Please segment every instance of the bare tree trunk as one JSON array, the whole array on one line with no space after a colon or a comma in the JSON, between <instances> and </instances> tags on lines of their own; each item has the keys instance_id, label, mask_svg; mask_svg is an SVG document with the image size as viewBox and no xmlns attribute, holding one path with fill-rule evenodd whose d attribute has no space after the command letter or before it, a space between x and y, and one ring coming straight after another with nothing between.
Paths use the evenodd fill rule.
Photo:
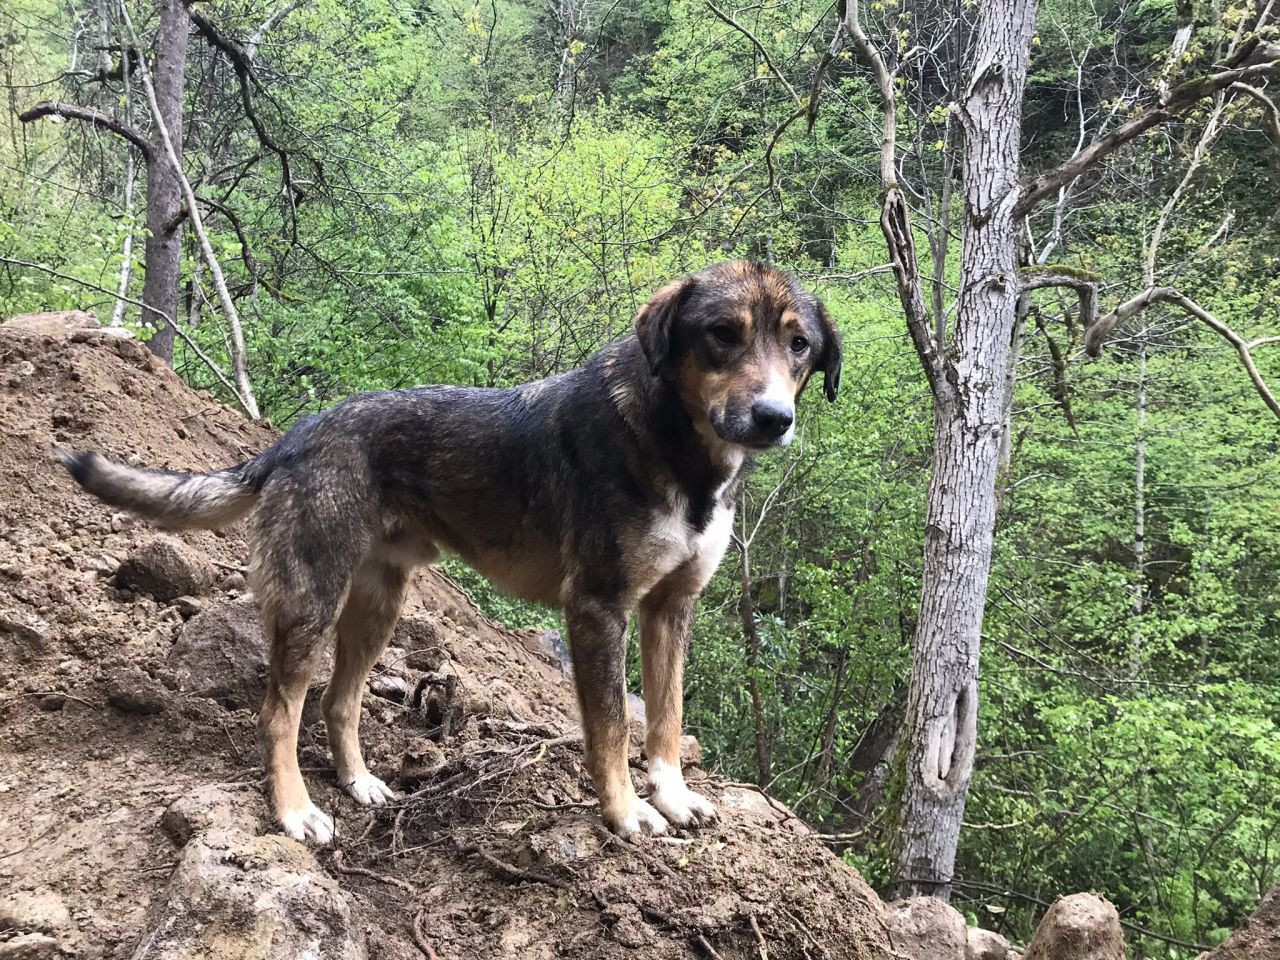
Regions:
<instances>
[{"instance_id":1,"label":"bare tree trunk","mask_svg":"<svg viewBox=\"0 0 1280 960\"><path fill-rule=\"evenodd\" d=\"M187 55L189 20L181 0L157 0L160 16L152 68L158 115L154 120L148 169L145 259L143 301L163 314L163 320L152 314L158 328L147 344L157 357L172 365L180 288L183 197L178 173L167 161L161 130L167 130L174 152L181 158L183 149L183 112L184 78Z\"/></svg>"},{"instance_id":2,"label":"bare tree trunk","mask_svg":"<svg viewBox=\"0 0 1280 960\"><path fill-rule=\"evenodd\" d=\"M768 785L771 773L771 759L764 714L763 701L759 680L761 645L755 621L755 606L752 594L752 584L750 568L750 550L748 542L744 540L739 543L741 554L741 591L739 601L739 611L747 654L748 683L751 700L757 773L757 783L762 786Z\"/></svg>"},{"instance_id":3,"label":"bare tree trunk","mask_svg":"<svg viewBox=\"0 0 1280 960\"><path fill-rule=\"evenodd\" d=\"M1146 369L1147 365L1146 341L1145 334L1139 342L1137 387L1136 394L1137 427L1135 445L1134 542L1134 580L1132 610L1134 619L1129 657L1129 674L1132 679L1136 679L1141 670L1142 659L1141 642L1141 626L1138 620L1145 611L1145 570L1146 558L1145 535L1145 476L1146 442L1145 434L1147 399Z\"/></svg>"},{"instance_id":4,"label":"bare tree trunk","mask_svg":"<svg viewBox=\"0 0 1280 960\"><path fill-rule=\"evenodd\" d=\"M995 0L982 5L975 37L974 72L959 104L965 139L963 163L964 223L961 291L953 338L946 351L935 405L934 470L929 489L921 611L914 640L914 658L902 741L903 785L898 812L893 873L894 896L930 895L948 899L976 746L978 665L981 629L992 553L996 506L995 482L1000 453L1007 361L1020 292L1013 211L1019 195L1019 156L1023 92L1036 9L1035 0Z\"/></svg>"},{"instance_id":5,"label":"bare tree trunk","mask_svg":"<svg viewBox=\"0 0 1280 960\"><path fill-rule=\"evenodd\" d=\"M122 258L117 290L117 296L110 323L113 328L122 326L126 309L126 303L132 272L134 229L132 221L133 209L133 192L135 176L135 167L132 153L127 154L124 189L124 202L125 216L128 221L121 254Z\"/></svg>"}]
</instances>

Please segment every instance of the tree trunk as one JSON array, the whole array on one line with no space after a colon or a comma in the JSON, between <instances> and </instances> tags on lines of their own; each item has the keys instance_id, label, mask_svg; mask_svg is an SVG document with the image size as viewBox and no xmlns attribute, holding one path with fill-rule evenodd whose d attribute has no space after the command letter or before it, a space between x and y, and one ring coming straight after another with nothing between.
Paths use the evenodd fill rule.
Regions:
<instances>
[{"instance_id":1,"label":"tree trunk","mask_svg":"<svg viewBox=\"0 0 1280 960\"><path fill-rule=\"evenodd\" d=\"M164 314L164 322L149 314L159 328L147 343L153 354L172 366L180 288L183 197L178 174L167 161L159 124L154 124L148 172L144 287L143 302ZM181 158L183 147L183 112L185 66L187 57L189 20L181 0L159 0L160 17L152 71L160 121L168 132L175 152Z\"/></svg>"},{"instance_id":2,"label":"tree trunk","mask_svg":"<svg viewBox=\"0 0 1280 960\"><path fill-rule=\"evenodd\" d=\"M750 568L750 548L745 540L740 544L741 558L741 589L739 601L739 612L747 654L748 684L751 702L755 744L756 770L756 782L763 787L769 783L771 772L771 759L762 696L759 681L761 646L755 619L755 609Z\"/></svg>"},{"instance_id":3,"label":"tree trunk","mask_svg":"<svg viewBox=\"0 0 1280 960\"><path fill-rule=\"evenodd\" d=\"M977 29L973 76L959 104L966 137L963 162L964 225L961 293L952 342L942 353L942 375L935 398L934 470L929 489L921 611L914 640L914 656L902 743L902 793L898 810L892 896L932 895L948 900L976 744L978 663L981 629L992 554L1007 359L1020 291L1013 210L1019 195L1019 157L1023 91L1036 9L1035 0L996 0L982 5Z\"/></svg>"},{"instance_id":4,"label":"tree trunk","mask_svg":"<svg viewBox=\"0 0 1280 960\"><path fill-rule=\"evenodd\" d=\"M1137 425L1135 444L1134 537L1134 582L1132 608L1133 620L1129 658L1129 677L1137 680L1142 668L1142 627L1140 619L1145 611L1145 575L1146 557L1145 534L1146 415L1147 399L1147 360L1145 333L1139 342L1136 400Z\"/></svg>"}]
</instances>

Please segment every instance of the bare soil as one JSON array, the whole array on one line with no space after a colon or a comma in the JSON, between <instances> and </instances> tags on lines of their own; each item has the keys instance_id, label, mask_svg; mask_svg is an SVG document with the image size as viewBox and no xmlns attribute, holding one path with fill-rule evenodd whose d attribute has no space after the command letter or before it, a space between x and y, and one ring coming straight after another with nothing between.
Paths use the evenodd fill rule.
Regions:
<instances>
[{"instance_id":1,"label":"bare soil","mask_svg":"<svg viewBox=\"0 0 1280 960\"><path fill-rule=\"evenodd\" d=\"M237 827L259 836L272 833L261 791L254 727L262 651L242 570L246 555L243 529L176 534L200 576L171 577L201 594L157 602L154 593L121 585L119 566L154 541L157 532L80 494L50 454L51 445L96 449L151 465L198 471L237 462L267 446L276 434L186 386L136 342L84 330L49 332L0 329L0 953L28 942L45 954L94 958L143 956L142 941L160 906L171 900L186 837L160 823L175 799L211 783L245 795L249 806ZM722 820L715 828L631 845L603 831L583 768L571 686L541 635L509 630L485 617L451 581L430 569L418 577L401 627L370 685L361 730L370 767L407 795L403 803L376 811L359 808L336 787L314 695L304 719L301 757L314 798L339 821L339 843L316 853L320 871L341 888L371 958L593 957L876 958L893 956L876 894L787 811L762 795L689 770L689 778L721 804Z\"/></svg>"}]
</instances>

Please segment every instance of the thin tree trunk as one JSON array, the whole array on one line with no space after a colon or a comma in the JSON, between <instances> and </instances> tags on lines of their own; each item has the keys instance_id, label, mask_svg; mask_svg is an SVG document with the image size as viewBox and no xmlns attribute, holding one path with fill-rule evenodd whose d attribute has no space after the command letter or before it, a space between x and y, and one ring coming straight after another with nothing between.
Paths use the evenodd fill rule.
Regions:
<instances>
[{"instance_id":1,"label":"thin tree trunk","mask_svg":"<svg viewBox=\"0 0 1280 960\"><path fill-rule=\"evenodd\" d=\"M914 655L902 746L902 794L898 809L892 884L894 896L931 895L948 900L976 745L978 671L981 628L992 553L1007 362L1020 291L1013 210L1019 195L1019 157L1023 91L1036 8L1035 0L996 0L982 5L975 36L974 73L959 103L965 142L963 158L964 225L961 290L954 332L935 399L934 470L929 489L921 612L914 640Z\"/></svg>"},{"instance_id":2,"label":"thin tree trunk","mask_svg":"<svg viewBox=\"0 0 1280 960\"><path fill-rule=\"evenodd\" d=\"M1136 679L1141 670L1142 661L1141 640L1142 629L1139 620L1145 610L1145 574L1146 556L1145 533L1145 477L1146 439L1145 435L1147 400L1146 370L1147 360L1145 335L1139 342L1138 363L1138 376L1136 394L1137 427L1135 443L1134 533L1134 579L1132 613L1134 618L1129 659L1129 674L1131 679Z\"/></svg>"},{"instance_id":3,"label":"thin tree trunk","mask_svg":"<svg viewBox=\"0 0 1280 960\"><path fill-rule=\"evenodd\" d=\"M142 301L163 314L163 320L152 314L157 330L147 343L151 352L172 366L180 288L183 197L178 173L167 160L162 130L167 131L174 152L181 158L183 147L183 100L185 67L187 56L189 21L181 0L158 0L160 19L155 41L152 74L158 113L154 119L148 175L144 285Z\"/></svg>"},{"instance_id":4,"label":"thin tree trunk","mask_svg":"<svg viewBox=\"0 0 1280 960\"><path fill-rule=\"evenodd\" d=\"M760 639L755 621L755 606L752 594L749 547L745 541L740 543L741 561L741 589L739 601L739 612L747 654L748 683L752 709L757 775L757 783L762 786L768 785L771 774L771 760L764 714L763 699L759 682L761 651Z\"/></svg>"},{"instance_id":5,"label":"thin tree trunk","mask_svg":"<svg viewBox=\"0 0 1280 960\"><path fill-rule=\"evenodd\" d=\"M113 309L110 326L115 327L122 327L126 308L126 298L128 294L132 271L134 228L132 223L134 182L136 173L133 155L128 153L126 160L124 191L124 206L126 221L126 231L121 250L122 261L119 276L116 301Z\"/></svg>"}]
</instances>

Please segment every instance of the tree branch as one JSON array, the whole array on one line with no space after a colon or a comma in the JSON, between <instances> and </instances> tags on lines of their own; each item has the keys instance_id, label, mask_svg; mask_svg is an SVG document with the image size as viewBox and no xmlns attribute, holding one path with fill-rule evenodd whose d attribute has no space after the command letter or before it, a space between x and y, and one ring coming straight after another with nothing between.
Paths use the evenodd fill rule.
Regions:
<instances>
[{"instance_id":1,"label":"tree branch","mask_svg":"<svg viewBox=\"0 0 1280 960\"><path fill-rule=\"evenodd\" d=\"M230 355L237 394L250 417L255 420L259 419L259 411L247 370L245 345L237 311L227 288L223 274L202 221L194 191L183 170L181 162L161 115L149 69L143 58L139 65L139 73L164 153L180 185L193 231L197 237L201 251L211 273L231 335ZM120 9L122 20L128 32L130 45L137 45L137 37L125 3L121 0Z\"/></svg>"},{"instance_id":2,"label":"tree branch","mask_svg":"<svg viewBox=\"0 0 1280 960\"><path fill-rule=\"evenodd\" d=\"M1227 325L1173 287L1150 287L1141 293L1118 306L1113 311L1098 319L1085 333L1085 344L1088 354L1095 357L1100 354L1104 339L1116 325L1149 307L1161 303L1171 303L1203 322L1229 342L1235 349L1256 391L1273 414L1280 420L1280 406L1253 361L1252 349L1280 341L1279 337L1266 337L1250 342L1245 340Z\"/></svg>"},{"instance_id":3,"label":"tree branch","mask_svg":"<svg viewBox=\"0 0 1280 960\"><path fill-rule=\"evenodd\" d=\"M1062 269L1046 268L1033 268L1022 272L1022 290L1026 292L1051 287L1064 287L1073 290L1079 299L1081 325L1087 329L1092 327L1097 319L1098 284L1096 279L1082 273L1069 273Z\"/></svg>"},{"instance_id":4,"label":"tree branch","mask_svg":"<svg viewBox=\"0 0 1280 960\"><path fill-rule=\"evenodd\" d=\"M1244 83L1252 79L1280 73L1280 59L1267 62L1234 67L1186 82L1174 88L1165 99L1149 107L1105 136L1094 141L1059 166L1036 177L1024 187L1014 211L1014 217L1025 217L1040 200L1070 183L1118 148L1155 126L1177 116L1200 100L1237 83ZM1247 47L1233 59L1238 61L1244 58L1252 49Z\"/></svg>"},{"instance_id":5,"label":"tree branch","mask_svg":"<svg viewBox=\"0 0 1280 960\"><path fill-rule=\"evenodd\" d=\"M275 154L280 160L286 198L289 206L291 239L297 243L297 229L296 190L292 175L289 153L274 140L254 108L253 89L262 89L253 68L252 58L238 42L224 36L206 15L187 2L187 12L200 34L208 43L227 57L237 77L244 111L260 143Z\"/></svg>"},{"instance_id":6,"label":"tree branch","mask_svg":"<svg viewBox=\"0 0 1280 960\"><path fill-rule=\"evenodd\" d=\"M44 101L18 115L20 121L26 123L48 116L55 116L67 119L75 119L114 133L129 141L141 154L149 164L152 157L150 145L144 136L136 130L93 109L63 102Z\"/></svg>"},{"instance_id":7,"label":"tree branch","mask_svg":"<svg viewBox=\"0 0 1280 960\"><path fill-rule=\"evenodd\" d=\"M870 40L861 25L858 0L848 0L842 27L854 41L855 46L875 77L883 115L881 146L880 174L884 189L880 226L887 243L898 293L912 341L934 397L947 388L938 352L940 346L933 338L931 321L924 299L909 207L898 180L896 156L897 121L896 116L895 81L880 52Z\"/></svg>"},{"instance_id":8,"label":"tree branch","mask_svg":"<svg viewBox=\"0 0 1280 960\"><path fill-rule=\"evenodd\" d=\"M1263 108L1265 119L1265 130L1267 135L1275 144L1280 145L1280 107L1261 89L1242 82L1236 82L1231 85L1230 89L1241 92L1257 101Z\"/></svg>"},{"instance_id":9,"label":"tree branch","mask_svg":"<svg viewBox=\"0 0 1280 960\"><path fill-rule=\"evenodd\" d=\"M787 79L776 67L767 51L756 36L747 28L741 24L730 15L718 8L712 0L705 0L706 4L716 17L748 38L775 77L783 86L801 113L805 112L806 106Z\"/></svg>"}]
</instances>

